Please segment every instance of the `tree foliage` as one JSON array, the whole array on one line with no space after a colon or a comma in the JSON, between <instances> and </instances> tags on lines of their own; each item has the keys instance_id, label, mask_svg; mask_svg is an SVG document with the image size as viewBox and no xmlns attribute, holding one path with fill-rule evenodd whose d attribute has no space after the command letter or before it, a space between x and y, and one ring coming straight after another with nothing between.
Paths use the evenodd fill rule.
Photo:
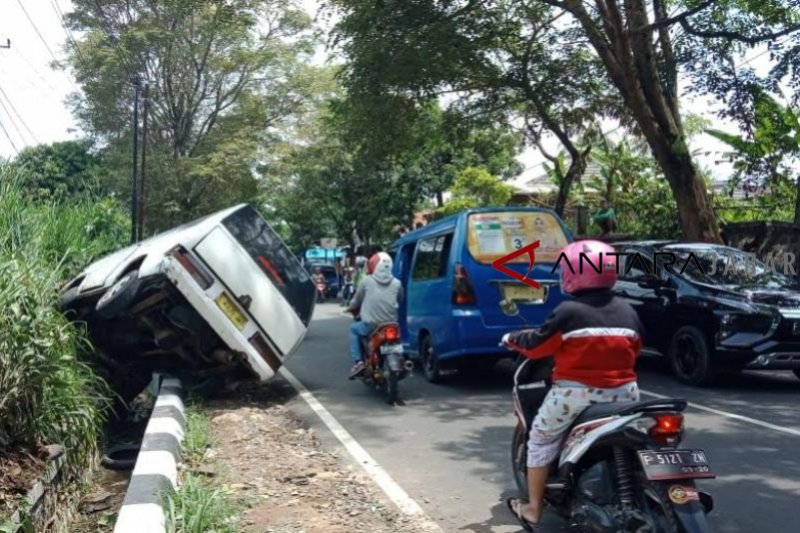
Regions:
<instances>
[{"instance_id":1,"label":"tree foliage","mask_svg":"<svg viewBox=\"0 0 800 533\"><path fill-rule=\"evenodd\" d=\"M290 0L176 0L152 1L77 0L70 21L73 29L83 32L83 38L72 51L71 63L84 92L72 101L75 112L87 130L108 147L115 185L120 192L129 191L131 121L135 83L149 85L147 220L151 229L163 228L239 201L255 201L259 186L254 170L284 128L293 127L304 107L314 69L301 62L311 51L308 16Z\"/></svg>"},{"instance_id":2,"label":"tree foliage","mask_svg":"<svg viewBox=\"0 0 800 533\"><path fill-rule=\"evenodd\" d=\"M580 160L548 118L555 116L566 131L585 133L589 128L584 116L606 112L618 116L645 139L673 192L683 233L690 239L719 241L719 232L704 181L687 146L687 133L679 110L678 79L688 73L691 92L717 95L733 103L745 85L774 86L798 69L797 48L786 45L786 40L797 41L798 11L792 0L757 2L746 0L535 0L483 2L479 0L386 2L363 0L332 0L344 13L337 30L341 45L349 59L348 84L367 94L380 92L420 94L454 90L472 107L477 102L482 109L503 110L523 117L532 116L562 142L575 162ZM746 48L761 43L769 47L777 64L766 80L734 62Z\"/></svg>"},{"instance_id":3,"label":"tree foliage","mask_svg":"<svg viewBox=\"0 0 800 533\"><path fill-rule=\"evenodd\" d=\"M585 171L588 151L579 149L576 140L592 130L602 116L613 116L620 107L608 92L599 62L576 37L572 30L564 30L557 13L543 3L514 1L482 2L442 2L426 1L377 3L366 0L334 0L344 15L336 30L339 42L349 61L344 78L352 99L365 115L382 115L387 108L391 117L407 113L410 99L434 99L445 92L456 97L451 107L470 117L504 117L514 117L518 130L532 142L540 142L543 136L553 135L569 155L569 166L563 178L556 209L562 211L572 183Z\"/></svg>"},{"instance_id":4,"label":"tree foliage","mask_svg":"<svg viewBox=\"0 0 800 533\"><path fill-rule=\"evenodd\" d=\"M42 144L26 148L13 160L14 164L24 168L21 174L30 180L26 187L34 190L36 194L58 198L87 196L87 194L102 193L100 183L104 166L104 157L92 149L92 143L87 140L58 142L48 145Z\"/></svg>"},{"instance_id":5,"label":"tree foliage","mask_svg":"<svg viewBox=\"0 0 800 533\"><path fill-rule=\"evenodd\" d=\"M443 215L449 215L470 208L506 205L513 195L513 188L483 168L469 167L459 173L450 191L453 196L437 212Z\"/></svg>"},{"instance_id":6,"label":"tree foliage","mask_svg":"<svg viewBox=\"0 0 800 533\"><path fill-rule=\"evenodd\" d=\"M775 193L771 195L773 200L783 195L787 187L794 187L796 199L795 204L794 223L800 226L800 183L796 183L798 178L798 161L800 161L800 115L790 107L782 105L766 92L758 91L753 109L754 117L748 135L741 136L714 129L706 130L709 134L729 145L733 151L732 156L735 172L733 185L745 182L760 188L767 187Z\"/></svg>"}]
</instances>

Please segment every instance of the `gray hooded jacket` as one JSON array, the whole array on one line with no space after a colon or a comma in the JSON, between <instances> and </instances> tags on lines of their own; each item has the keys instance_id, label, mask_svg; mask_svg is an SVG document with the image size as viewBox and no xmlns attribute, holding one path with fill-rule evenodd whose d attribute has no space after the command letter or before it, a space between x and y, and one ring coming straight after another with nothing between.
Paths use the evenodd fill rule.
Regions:
<instances>
[{"instance_id":1,"label":"gray hooded jacket","mask_svg":"<svg viewBox=\"0 0 800 533\"><path fill-rule=\"evenodd\" d=\"M402 286L400 281L392 276L391 272L381 269L375 271L372 275L366 276L358 286L356 293L349 307L350 310L360 309L361 320L365 323L375 326L387 322L397 322L399 302L402 297Z\"/></svg>"}]
</instances>

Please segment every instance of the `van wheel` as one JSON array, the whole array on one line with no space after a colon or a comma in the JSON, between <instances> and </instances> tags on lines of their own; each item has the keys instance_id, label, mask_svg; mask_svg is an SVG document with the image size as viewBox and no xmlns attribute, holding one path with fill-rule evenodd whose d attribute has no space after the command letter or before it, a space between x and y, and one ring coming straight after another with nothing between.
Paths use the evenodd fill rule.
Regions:
<instances>
[{"instance_id":1,"label":"van wheel","mask_svg":"<svg viewBox=\"0 0 800 533\"><path fill-rule=\"evenodd\" d=\"M693 326L684 326L674 333L670 347L669 356L671 367L678 380L689 385L702 386L712 384L717 376L717 370L714 366L705 336L699 329Z\"/></svg>"},{"instance_id":2,"label":"van wheel","mask_svg":"<svg viewBox=\"0 0 800 533\"><path fill-rule=\"evenodd\" d=\"M430 335L426 335L422 338L420 348L422 369L425 377L430 383L441 383L442 381L441 367L440 362L435 352Z\"/></svg>"},{"instance_id":3,"label":"van wheel","mask_svg":"<svg viewBox=\"0 0 800 533\"><path fill-rule=\"evenodd\" d=\"M126 310L133 302L137 295L141 282L138 276L138 271L132 271L123 276L103 294L97 302L95 309L100 316L107 319L114 318Z\"/></svg>"}]
</instances>

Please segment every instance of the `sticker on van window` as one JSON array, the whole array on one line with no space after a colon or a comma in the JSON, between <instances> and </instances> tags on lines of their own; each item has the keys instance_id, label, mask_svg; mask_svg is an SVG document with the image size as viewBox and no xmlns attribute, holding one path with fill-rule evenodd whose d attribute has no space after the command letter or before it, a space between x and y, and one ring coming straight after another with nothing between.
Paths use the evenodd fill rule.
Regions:
<instances>
[{"instance_id":1,"label":"sticker on van window","mask_svg":"<svg viewBox=\"0 0 800 533\"><path fill-rule=\"evenodd\" d=\"M538 240L540 244L536 251L538 263L555 263L561 250L567 243L567 238L557 218L552 213L531 211L510 211L508 212L478 213L470 215L468 225L468 247L471 254L477 261L490 264L499 259L523 248ZM519 256L511 262L526 262L525 257Z\"/></svg>"}]
</instances>

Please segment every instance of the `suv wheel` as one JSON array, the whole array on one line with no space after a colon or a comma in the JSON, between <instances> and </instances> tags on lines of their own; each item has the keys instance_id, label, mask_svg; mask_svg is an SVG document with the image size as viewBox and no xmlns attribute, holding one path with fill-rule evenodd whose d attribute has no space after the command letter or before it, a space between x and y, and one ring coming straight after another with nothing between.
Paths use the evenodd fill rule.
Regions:
<instances>
[{"instance_id":1,"label":"suv wheel","mask_svg":"<svg viewBox=\"0 0 800 533\"><path fill-rule=\"evenodd\" d=\"M712 384L717 375L706 339L701 330L693 326L684 326L676 331L672 338L669 353L670 364L674 373L678 380L684 383L697 386Z\"/></svg>"}]
</instances>

